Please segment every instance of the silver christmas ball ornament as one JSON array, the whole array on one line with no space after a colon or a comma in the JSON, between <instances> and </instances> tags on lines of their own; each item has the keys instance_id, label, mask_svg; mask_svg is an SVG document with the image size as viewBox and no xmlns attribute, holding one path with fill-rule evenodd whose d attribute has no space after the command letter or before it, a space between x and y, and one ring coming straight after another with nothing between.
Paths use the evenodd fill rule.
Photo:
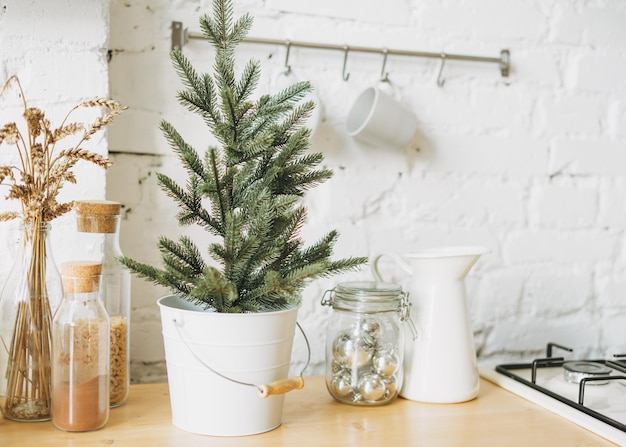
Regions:
<instances>
[{"instance_id":1,"label":"silver christmas ball ornament","mask_svg":"<svg viewBox=\"0 0 626 447\"><path fill-rule=\"evenodd\" d=\"M380 399L384 396L386 389L382 379L376 374L366 373L359 377L358 386L357 384L358 393L366 400L372 401L376 401Z\"/></svg>"},{"instance_id":2,"label":"silver christmas ball ornament","mask_svg":"<svg viewBox=\"0 0 626 447\"><path fill-rule=\"evenodd\" d=\"M379 322L375 319L371 318L365 318L358 321L358 329L360 333L366 334L371 337L376 341L381 335L381 326Z\"/></svg>"},{"instance_id":3,"label":"silver christmas ball ornament","mask_svg":"<svg viewBox=\"0 0 626 447\"><path fill-rule=\"evenodd\" d=\"M339 397L346 397L352 393L351 379L350 375L346 372L341 372L334 375L332 381L331 385L335 395Z\"/></svg>"},{"instance_id":4,"label":"silver christmas ball ornament","mask_svg":"<svg viewBox=\"0 0 626 447\"><path fill-rule=\"evenodd\" d=\"M345 371L345 365L340 362L336 359L331 360L331 367L330 365L332 375L336 375L338 373Z\"/></svg>"},{"instance_id":5,"label":"silver christmas ball ornament","mask_svg":"<svg viewBox=\"0 0 626 447\"><path fill-rule=\"evenodd\" d=\"M334 360L338 361L342 365L348 368L362 368L370 363L374 350L374 345L369 337L361 337L345 332L339 335L333 342L332 347Z\"/></svg>"},{"instance_id":6,"label":"silver christmas ball ornament","mask_svg":"<svg viewBox=\"0 0 626 447\"><path fill-rule=\"evenodd\" d=\"M400 359L396 349L392 347L385 347L377 350L373 355L372 362L374 370L378 373L388 377L393 375L398 370Z\"/></svg>"},{"instance_id":7,"label":"silver christmas ball ornament","mask_svg":"<svg viewBox=\"0 0 626 447\"><path fill-rule=\"evenodd\" d=\"M374 351L372 346L369 344L361 341L357 346L355 354L353 358L353 367L358 369L364 367L369 366Z\"/></svg>"},{"instance_id":8,"label":"silver christmas ball ornament","mask_svg":"<svg viewBox=\"0 0 626 447\"><path fill-rule=\"evenodd\" d=\"M389 376L391 377L387 377L383 378L383 382L385 386L386 390L385 391L385 399L387 400L392 399L397 395L398 391L397 386L397 382L395 376Z\"/></svg>"},{"instance_id":9,"label":"silver christmas ball ornament","mask_svg":"<svg viewBox=\"0 0 626 447\"><path fill-rule=\"evenodd\" d=\"M350 334L346 332L341 333L333 340L332 349L334 361L339 363L341 365L347 365L352 357L354 353L355 347L356 347L354 337Z\"/></svg>"}]
</instances>

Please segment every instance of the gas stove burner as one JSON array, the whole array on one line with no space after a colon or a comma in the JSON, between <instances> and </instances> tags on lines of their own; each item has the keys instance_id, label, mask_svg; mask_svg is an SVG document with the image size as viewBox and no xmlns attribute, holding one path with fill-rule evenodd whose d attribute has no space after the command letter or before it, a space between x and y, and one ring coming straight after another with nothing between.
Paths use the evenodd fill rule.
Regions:
<instances>
[{"instance_id":1,"label":"gas stove burner","mask_svg":"<svg viewBox=\"0 0 626 447\"><path fill-rule=\"evenodd\" d=\"M568 361L563 363L564 379L568 382L578 384L583 378L607 376L611 374L612 369L600 363L585 361ZM608 381L594 381L588 382L588 385L604 385L608 383Z\"/></svg>"},{"instance_id":2,"label":"gas stove burner","mask_svg":"<svg viewBox=\"0 0 626 447\"><path fill-rule=\"evenodd\" d=\"M626 355L615 355L608 359L584 359L567 361L561 356L552 356L553 347L572 353L572 349L553 343L548 343L545 357L535 359L527 363L498 364L494 369L485 369L480 373L495 383L572 421L622 446L626 446L626 385ZM601 383L603 386L592 386Z\"/></svg>"}]
</instances>

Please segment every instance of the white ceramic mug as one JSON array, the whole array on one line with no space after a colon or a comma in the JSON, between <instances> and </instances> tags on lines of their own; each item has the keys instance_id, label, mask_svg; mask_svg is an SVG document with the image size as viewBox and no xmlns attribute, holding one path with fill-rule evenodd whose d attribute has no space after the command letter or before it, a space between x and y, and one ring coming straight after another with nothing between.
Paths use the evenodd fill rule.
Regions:
<instances>
[{"instance_id":1,"label":"white ceramic mug","mask_svg":"<svg viewBox=\"0 0 626 447\"><path fill-rule=\"evenodd\" d=\"M365 89L357 98L353 104L347 118L347 129L349 135L361 141L374 145L403 147L409 143L415 133L417 126L417 119L413 112L391 95L383 90L380 86L373 86Z\"/></svg>"}]
</instances>

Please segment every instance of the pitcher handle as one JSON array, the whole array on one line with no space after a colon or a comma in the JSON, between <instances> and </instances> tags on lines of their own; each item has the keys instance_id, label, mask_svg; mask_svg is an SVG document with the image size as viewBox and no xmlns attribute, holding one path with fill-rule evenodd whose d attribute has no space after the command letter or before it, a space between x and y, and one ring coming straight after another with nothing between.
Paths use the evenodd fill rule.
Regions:
<instances>
[{"instance_id":1,"label":"pitcher handle","mask_svg":"<svg viewBox=\"0 0 626 447\"><path fill-rule=\"evenodd\" d=\"M378 268L378 264L381 259L386 256L390 257L404 272L410 275L413 273L410 266L404 258L397 254L389 252L385 252L374 256L372 263L372 272L375 279L380 282L385 282L381 275Z\"/></svg>"}]
</instances>

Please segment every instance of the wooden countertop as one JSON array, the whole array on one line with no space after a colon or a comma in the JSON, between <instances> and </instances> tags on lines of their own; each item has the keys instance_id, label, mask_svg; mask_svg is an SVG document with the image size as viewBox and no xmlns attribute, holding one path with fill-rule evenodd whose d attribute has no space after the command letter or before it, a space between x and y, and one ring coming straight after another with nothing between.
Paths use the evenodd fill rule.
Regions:
<instances>
[{"instance_id":1,"label":"wooden countertop","mask_svg":"<svg viewBox=\"0 0 626 447\"><path fill-rule=\"evenodd\" d=\"M22 423L0 419L0 445L5 446L120 446L192 446L239 447L288 446L307 447L360 446L392 447L401 446L455 447L524 446L612 446L615 445L573 423L482 379L479 397L472 401L460 404L427 404L410 401L400 398L388 406L378 407L355 407L338 403L327 393L323 377L307 377L304 390L290 392L286 397L282 426L264 434L244 437L222 438L191 434L172 426L167 384L144 384L131 386L130 397L125 405L111 410L111 416L106 427L98 431L83 433L67 433L55 429L50 422Z\"/></svg>"}]
</instances>

